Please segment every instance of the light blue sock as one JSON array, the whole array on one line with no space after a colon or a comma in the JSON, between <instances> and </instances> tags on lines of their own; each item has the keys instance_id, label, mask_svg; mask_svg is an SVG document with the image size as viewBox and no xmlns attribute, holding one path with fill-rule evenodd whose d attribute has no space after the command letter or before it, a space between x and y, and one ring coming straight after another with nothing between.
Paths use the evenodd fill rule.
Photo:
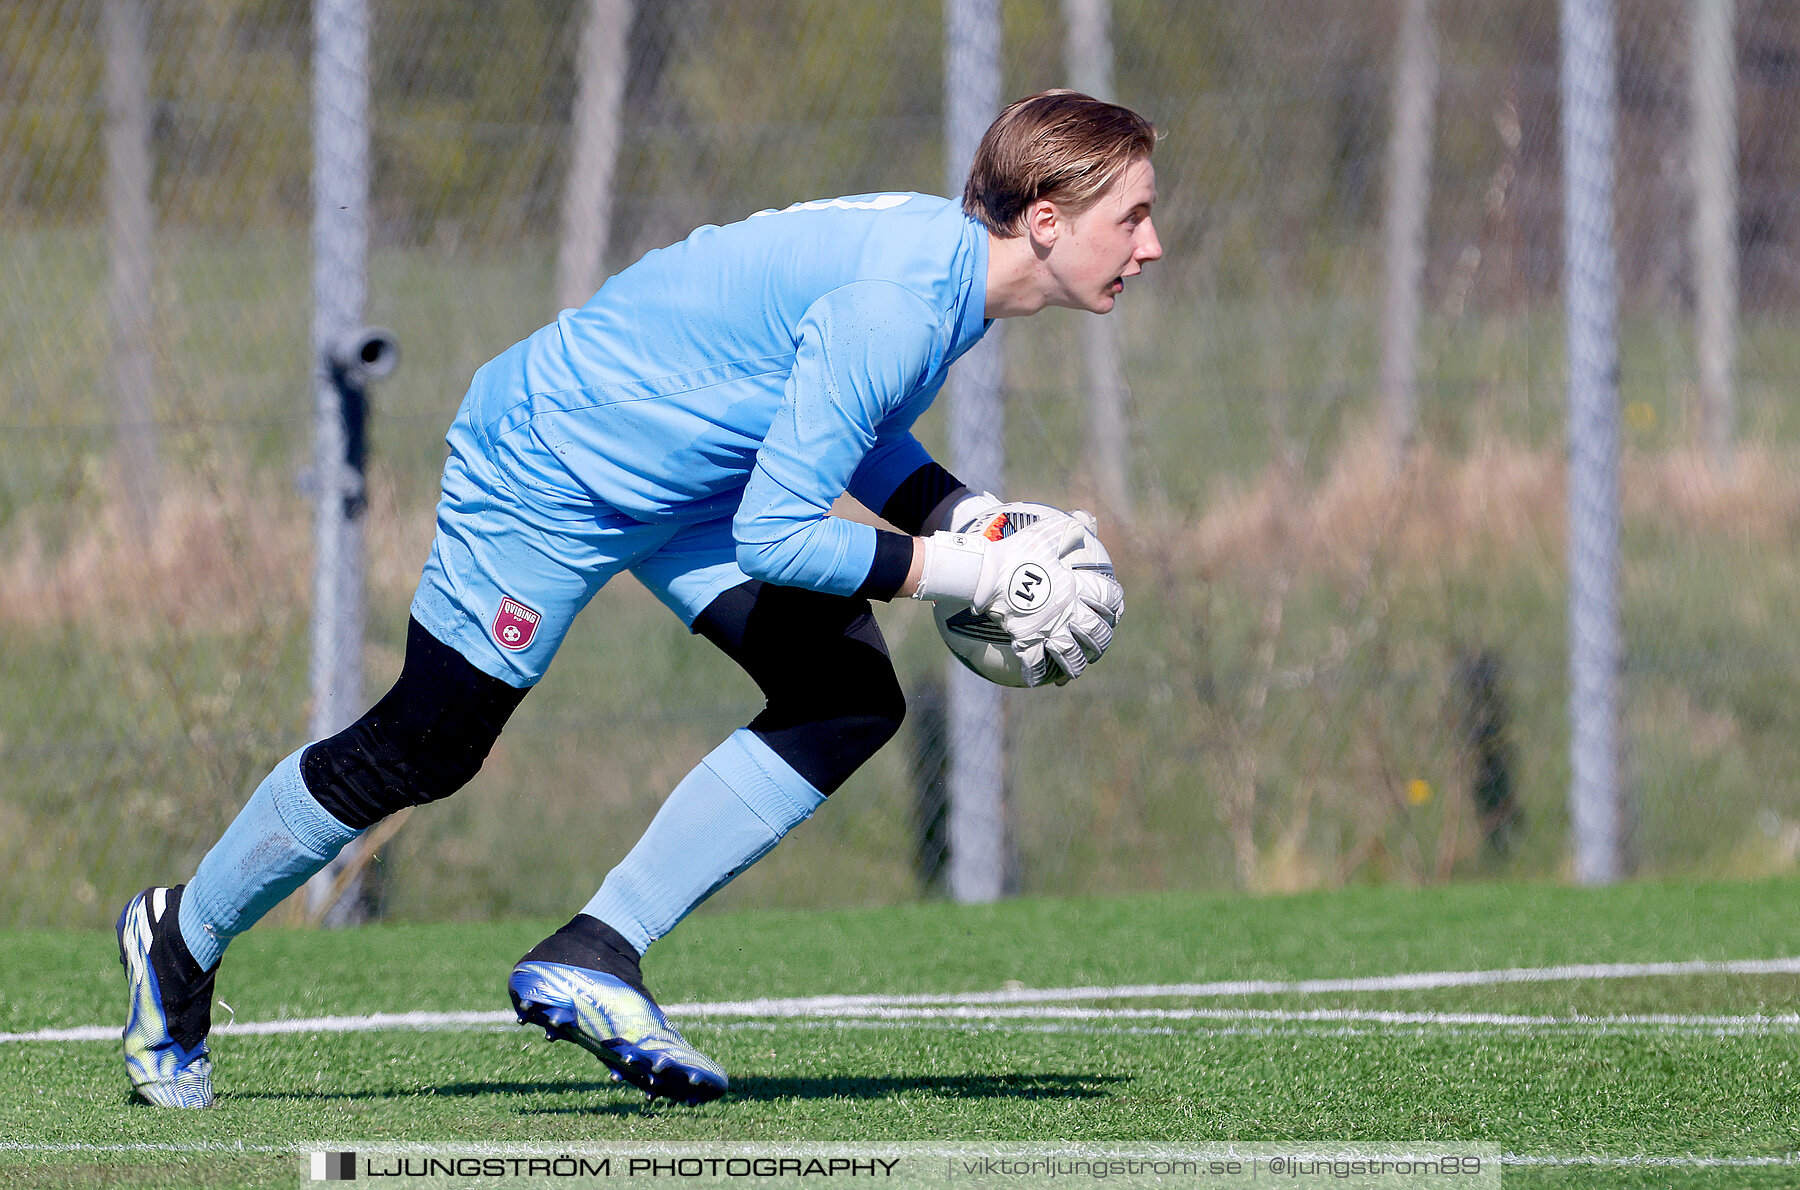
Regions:
<instances>
[{"instance_id":1,"label":"light blue sock","mask_svg":"<svg viewBox=\"0 0 1800 1190\"><path fill-rule=\"evenodd\" d=\"M262 782L236 818L202 860L181 897L178 925L190 953L203 970L212 969L233 937L249 928L332 859L344 845L362 833L345 825L323 808L305 787L300 770L300 750L283 760Z\"/></svg>"},{"instance_id":2,"label":"light blue sock","mask_svg":"<svg viewBox=\"0 0 1800 1190\"><path fill-rule=\"evenodd\" d=\"M694 908L771 850L786 832L811 815L826 798L748 729L734 732L675 787L634 849L606 877L601 889L581 911L610 925L643 953L653 941L665 935Z\"/></svg>"}]
</instances>

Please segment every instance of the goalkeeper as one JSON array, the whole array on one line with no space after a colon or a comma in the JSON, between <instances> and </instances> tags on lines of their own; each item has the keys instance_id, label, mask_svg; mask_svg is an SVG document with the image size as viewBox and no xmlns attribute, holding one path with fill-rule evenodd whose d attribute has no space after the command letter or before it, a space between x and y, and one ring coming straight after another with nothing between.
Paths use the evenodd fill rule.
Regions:
<instances>
[{"instance_id":1,"label":"goalkeeper","mask_svg":"<svg viewBox=\"0 0 1800 1190\"><path fill-rule=\"evenodd\" d=\"M628 569L688 625L740 664L766 694L766 707L688 773L580 914L521 958L508 983L519 1017L580 1045L647 1094L698 1103L724 1093L727 1074L671 1028L643 985L639 957L693 908L771 849L898 730L905 704L868 601L905 597L964 600L1000 619L1030 676L1068 681L1105 648L1123 601L1111 576L1071 572L1057 559L1066 526L1050 520L997 541L967 529L999 501L970 491L926 454L909 429L993 319L1030 315L1052 305L1108 313L1128 279L1162 254L1152 223L1154 129L1129 109L1055 90L1010 104L981 141L961 202L899 192L805 202L722 227L707 226L614 276L594 297L480 368L451 427L435 538L414 602L402 672L393 688L352 727L294 752L267 776L185 885L146 890L123 909L117 928L130 991L124 1058L135 1092L154 1104L192 1108L213 1102L207 1036L216 969L224 948L358 836L394 810L446 798L475 775L513 709L544 673L575 616L612 577ZM1027 561L1049 578L1050 596L1008 601L1005 580ZM887 532L827 515L846 491L905 533Z\"/></svg>"}]
</instances>

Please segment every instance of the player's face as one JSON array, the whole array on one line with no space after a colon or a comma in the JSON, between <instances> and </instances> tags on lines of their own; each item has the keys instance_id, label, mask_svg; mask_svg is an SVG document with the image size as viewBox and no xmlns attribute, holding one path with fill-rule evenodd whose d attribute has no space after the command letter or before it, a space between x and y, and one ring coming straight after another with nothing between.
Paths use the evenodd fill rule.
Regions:
<instances>
[{"instance_id":1,"label":"player's face","mask_svg":"<svg viewBox=\"0 0 1800 1190\"><path fill-rule=\"evenodd\" d=\"M1156 196L1154 170L1148 158L1134 161L1092 207L1067 221L1047 261L1058 281L1061 292L1051 299L1053 304L1100 313L1110 312L1127 279L1140 274L1145 263L1159 259L1163 252L1150 216Z\"/></svg>"}]
</instances>

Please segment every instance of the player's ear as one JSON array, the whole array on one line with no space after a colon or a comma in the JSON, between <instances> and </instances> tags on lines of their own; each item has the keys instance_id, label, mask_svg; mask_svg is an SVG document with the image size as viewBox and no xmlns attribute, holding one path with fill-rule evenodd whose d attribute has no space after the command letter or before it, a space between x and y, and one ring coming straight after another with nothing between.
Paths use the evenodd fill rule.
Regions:
<instances>
[{"instance_id":1,"label":"player's ear","mask_svg":"<svg viewBox=\"0 0 1800 1190\"><path fill-rule=\"evenodd\" d=\"M1041 199L1028 206L1026 213L1026 232L1035 246L1042 250L1052 246L1063 230L1065 218L1053 201Z\"/></svg>"}]
</instances>

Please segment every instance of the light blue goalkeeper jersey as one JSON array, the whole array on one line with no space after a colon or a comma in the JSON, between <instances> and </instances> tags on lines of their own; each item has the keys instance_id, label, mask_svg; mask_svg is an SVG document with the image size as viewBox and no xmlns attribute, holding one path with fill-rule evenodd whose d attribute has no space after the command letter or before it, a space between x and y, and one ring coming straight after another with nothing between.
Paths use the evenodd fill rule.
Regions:
<instances>
[{"instance_id":1,"label":"light blue goalkeeper jersey","mask_svg":"<svg viewBox=\"0 0 1800 1190\"><path fill-rule=\"evenodd\" d=\"M868 577L876 546L875 529L826 515L834 500L846 491L875 510L929 457L909 431L944 382L946 370L983 335L988 235L951 200L918 194L889 192L802 203L726 226L703 226L678 244L654 251L609 280L597 294L479 369L451 435L488 453L525 499L564 509L599 504L651 524L732 518L739 565L752 578L842 594L853 593Z\"/></svg>"}]
</instances>

